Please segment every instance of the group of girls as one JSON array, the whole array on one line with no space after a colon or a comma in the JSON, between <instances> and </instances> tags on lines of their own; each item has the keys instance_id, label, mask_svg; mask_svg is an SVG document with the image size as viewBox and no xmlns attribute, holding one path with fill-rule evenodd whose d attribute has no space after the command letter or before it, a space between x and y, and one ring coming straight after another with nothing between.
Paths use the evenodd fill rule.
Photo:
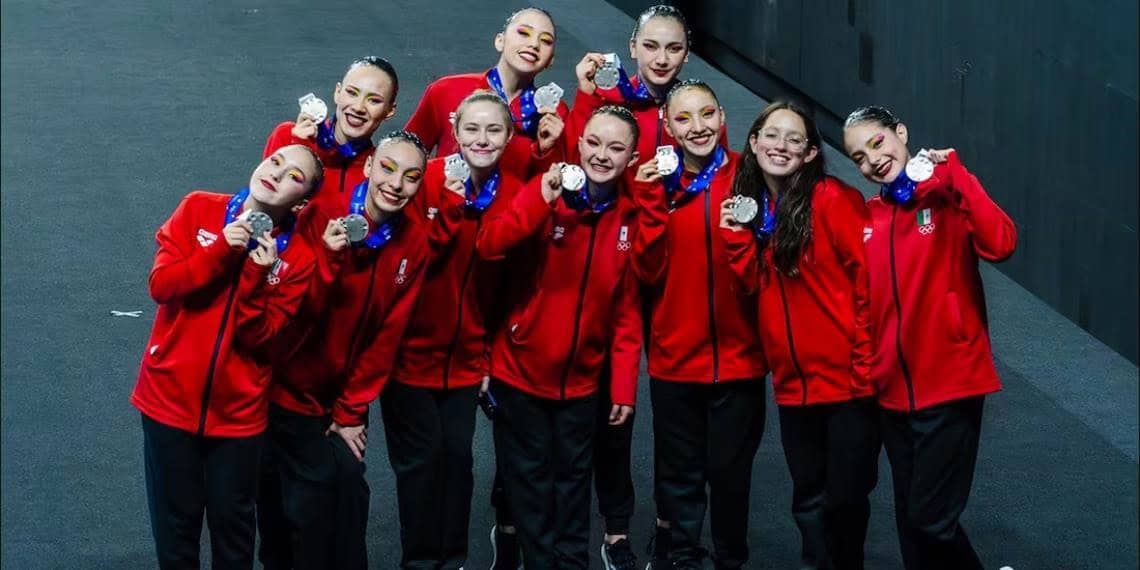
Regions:
<instances>
[{"instance_id":1,"label":"group of girls","mask_svg":"<svg viewBox=\"0 0 1140 570\"><path fill-rule=\"evenodd\" d=\"M866 178L884 188L871 202L825 171L822 141L810 114L791 102L772 103L753 122L740 153L728 149L723 110L708 84L677 78L689 53L689 30L676 8L654 5L637 18L628 49L637 69L621 70L617 86L600 89L595 75L614 60L589 52L578 63L575 104L537 108L534 84L553 59L557 31L549 14L533 7L513 13L493 41L501 59L489 71L441 78L427 88L405 130L374 136L396 109L398 74L386 60L370 56L354 62L334 88L334 111L324 120L306 113L273 129L247 187L232 195L193 191L162 226L148 288L159 307L131 401L142 413L147 497L160 568L197 568L203 512L209 524L213 566L250 569L258 532L265 568L364 568L370 491L364 476L370 404L378 399L399 510L401 558L373 565L454 570L466 564L473 479L473 434L479 405L493 420L496 464L492 568L587 568L592 477L605 527L601 558L606 568L635 568L629 525L634 503L630 453L640 352L647 350L653 413L655 522L650 568L743 567L747 561L752 465L764 431L766 379L771 372L804 568L860 568L880 447L885 444L892 468L899 540L907 569L982 567L958 520L971 488L984 396L1000 388L990 352L978 258L999 262L1014 252L1015 227L951 150L925 152L930 172L911 173L907 127L882 107L852 112L844 128L844 148ZM587 180L581 189L563 180L566 164L579 165ZM757 203L755 220L737 219L739 199ZM700 546L706 509L713 533L711 554ZM680 162L671 172L655 152L670 146Z\"/></svg>"}]
</instances>

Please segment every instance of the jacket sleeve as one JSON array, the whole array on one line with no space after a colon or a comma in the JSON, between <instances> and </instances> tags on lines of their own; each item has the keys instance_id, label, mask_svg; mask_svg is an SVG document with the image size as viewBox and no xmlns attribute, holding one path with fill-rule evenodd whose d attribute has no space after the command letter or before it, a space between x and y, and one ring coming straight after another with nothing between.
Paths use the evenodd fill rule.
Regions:
<instances>
[{"instance_id":1,"label":"jacket sleeve","mask_svg":"<svg viewBox=\"0 0 1140 570\"><path fill-rule=\"evenodd\" d=\"M267 158L281 148L287 146L295 144L299 144L312 147L314 141L298 138L292 135L292 130L295 125L291 120L280 124L270 133L266 141L263 153L263 158Z\"/></svg>"},{"instance_id":2,"label":"jacket sleeve","mask_svg":"<svg viewBox=\"0 0 1140 570\"><path fill-rule=\"evenodd\" d=\"M633 180L630 186L639 207L639 225L635 238L633 251L635 272L642 281L652 285L660 281L665 273L668 262L666 231L668 215L665 192L662 183L646 183Z\"/></svg>"},{"instance_id":3,"label":"jacket sleeve","mask_svg":"<svg viewBox=\"0 0 1140 570\"><path fill-rule=\"evenodd\" d=\"M636 396L643 340L643 328L640 297L640 283L632 271L626 271L622 281L615 313L615 320L611 353L611 401L615 404L634 406L636 402Z\"/></svg>"},{"instance_id":4,"label":"jacket sleeve","mask_svg":"<svg viewBox=\"0 0 1140 570\"><path fill-rule=\"evenodd\" d=\"M542 176L537 176L512 198L511 205L487 221L482 227L476 239L476 250L481 258L489 260L503 259L513 247L539 231L554 210L554 205L547 203L541 192Z\"/></svg>"},{"instance_id":5,"label":"jacket sleeve","mask_svg":"<svg viewBox=\"0 0 1140 570\"><path fill-rule=\"evenodd\" d=\"M755 238L749 228L735 230L720 228L721 234L724 241L726 262L736 278L741 291L748 296L757 292L759 279L759 268L758 257L761 253L757 246Z\"/></svg>"},{"instance_id":6,"label":"jacket sleeve","mask_svg":"<svg viewBox=\"0 0 1140 570\"><path fill-rule=\"evenodd\" d=\"M213 243L207 246L200 246L197 240L190 204L195 198L196 193L190 193L180 204L172 215L157 232L156 237L158 248L148 282L149 294L158 303L169 303L181 300L212 283L235 265L246 254L230 247L222 235L217 235Z\"/></svg>"},{"instance_id":7,"label":"jacket sleeve","mask_svg":"<svg viewBox=\"0 0 1140 570\"><path fill-rule=\"evenodd\" d=\"M300 255L290 256L295 260L291 263L284 260L278 263L293 265L280 270L286 275L274 286L267 282L271 268L261 266L249 259L245 262L239 282L239 292L237 296L235 318L237 343L250 350L257 350L270 343L297 315L310 287L315 265L311 251L298 251ZM293 247L304 248L299 244Z\"/></svg>"},{"instance_id":8,"label":"jacket sleeve","mask_svg":"<svg viewBox=\"0 0 1140 570\"><path fill-rule=\"evenodd\" d=\"M979 181L961 162L957 152L951 152L945 166L948 172L951 186L956 191L958 208L966 217L975 252L981 258L991 262L1000 262L1009 258L1015 250L1017 242L1017 233L1016 226L1006 213L992 200Z\"/></svg>"},{"instance_id":9,"label":"jacket sleeve","mask_svg":"<svg viewBox=\"0 0 1140 570\"><path fill-rule=\"evenodd\" d=\"M871 226L869 211L861 195L855 189L843 190L825 205L821 213L830 244L845 273L852 283L854 311L854 342L852 350L852 363L856 379L869 385L872 350L872 327L870 309L870 296L869 275L863 238L866 229Z\"/></svg>"},{"instance_id":10,"label":"jacket sleeve","mask_svg":"<svg viewBox=\"0 0 1140 570\"><path fill-rule=\"evenodd\" d=\"M361 349L356 362L352 363L345 386L333 406L333 421L342 426L356 426L364 423L370 403L376 400L389 379L393 369L396 353L410 319L425 273L425 254L421 254L413 273L409 272L411 283L400 289L384 319L379 331L367 345Z\"/></svg>"},{"instance_id":11,"label":"jacket sleeve","mask_svg":"<svg viewBox=\"0 0 1140 570\"><path fill-rule=\"evenodd\" d=\"M420 190L407 207L425 229L432 259L439 257L446 251L457 234L463 220L465 199L444 187L444 179L441 172L437 172L429 166Z\"/></svg>"},{"instance_id":12,"label":"jacket sleeve","mask_svg":"<svg viewBox=\"0 0 1140 570\"><path fill-rule=\"evenodd\" d=\"M440 113L437 107L435 95L438 89L437 82L428 85L417 107L405 126L405 130L417 134L426 149L430 150L437 146L445 127L440 122Z\"/></svg>"},{"instance_id":13,"label":"jacket sleeve","mask_svg":"<svg viewBox=\"0 0 1140 570\"><path fill-rule=\"evenodd\" d=\"M526 174L528 178L546 172L553 163L566 161L565 147L568 129L568 119L570 112L568 107L564 102L560 102L557 109L557 113L564 123L562 133L551 148L545 152L540 151L538 140L531 141L531 155Z\"/></svg>"}]
</instances>

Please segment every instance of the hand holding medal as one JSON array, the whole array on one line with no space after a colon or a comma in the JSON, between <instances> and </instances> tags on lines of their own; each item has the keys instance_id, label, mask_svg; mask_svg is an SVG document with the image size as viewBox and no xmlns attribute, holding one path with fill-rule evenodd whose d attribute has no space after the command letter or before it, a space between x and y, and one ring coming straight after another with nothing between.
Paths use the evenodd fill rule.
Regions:
<instances>
[{"instance_id":1,"label":"hand holding medal","mask_svg":"<svg viewBox=\"0 0 1140 570\"><path fill-rule=\"evenodd\" d=\"M350 241L342 219L330 219L322 236L325 247L329 250L335 252L343 250L349 246Z\"/></svg>"},{"instance_id":2,"label":"hand holding medal","mask_svg":"<svg viewBox=\"0 0 1140 570\"><path fill-rule=\"evenodd\" d=\"M564 91L560 86L553 82L535 90L534 101L537 110L542 114L537 128L536 136L540 151L544 153L550 151L561 136L564 128L564 122L558 114L558 106Z\"/></svg>"},{"instance_id":3,"label":"hand holding medal","mask_svg":"<svg viewBox=\"0 0 1140 570\"><path fill-rule=\"evenodd\" d=\"M584 93L593 95L597 88L594 80L597 70L601 68L606 62L605 56L600 53L593 52L585 54L575 68L575 73L579 83L579 90Z\"/></svg>"},{"instance_id":4,"label":"hand holding medal","mask_svg":"<svg viewBox=\"0 0 1140 570\"><path fill-rule=\"evenodd\" d=\"M278 261L278 255L277 242L270 234L269 229L264 232L256 236L256 245L249 253L250 258L258 265L262 267L270 267Z\"/></svg>"},{"instance_id":5,"label":"hand holding medal","mask_svg":"<svg viewBox=\"0 0 1140 570\"><path fill-rule=\"evenodd\" d=\"M318 124L322 122L327 118L328 108L324 101L316 97L312 92L298 99L300 111L292 131L293 136L300 139L315 139L318 131Z\"/></svg>"},{"instance_id":6,"label":"hand holding medal","mask_svg":"<svg viewBox=\"0 0 1140 570\"><path fill-rule=\"evenodd\" d=\"M594 85L601 89L611 89L617 86L620 81L620 73L621 63L616 53L611 53L603 55L603 63L596 71L593 78Z\"/></svg>"},{"instance_id":7,"label":"hand holding medal","mask_svg":"<svg viewBox=\"0 0 1140 570\"><path fill-rule=\"evenodd\" d=\"M759 207L755 199L747 196L737 195L732 198L729 207L729 211L735 223L742 225L751 223L755 218L759 210Z\"/></svg>"},{"instance_id":8,"label":"hand holding medal","mask_svg":"<svg viewBox=\"0 0 1140 570\"><path fill-rule=\"evenodd\" d=\"M561 195L564 188L563 177L563 168L568 165L561 163L550 164L550 168L541 176L540 189L544 200L549 204L553 204Z\"/></svg>"},{"instance_id":9,"label":"hand holding medal","mask_svg":"<svg viewBox=\"0 0 1140 570\"><path fill-rule=\"evenodd\" d=\"M471 174L470 168L460 153L455 153L445 158L444 168L445 180L445 187L450 191L464 197L466 196L466 190L465 185L470 178Z\"/></svg>"}]
</instances>

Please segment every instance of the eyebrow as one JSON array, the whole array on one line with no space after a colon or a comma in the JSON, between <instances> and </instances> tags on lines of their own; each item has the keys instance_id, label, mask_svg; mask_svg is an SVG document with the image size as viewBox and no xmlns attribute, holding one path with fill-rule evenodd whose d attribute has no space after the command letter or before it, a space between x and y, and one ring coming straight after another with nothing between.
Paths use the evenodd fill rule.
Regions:
<instances>
[{"instance_id":1,"label":"eyebrow","mask_svg":"<svg viewBox=\"0 0 1140 570\"><path fill-rule=\"evenodd\" d=\"M363 92L365 96L374 95L382 99L386 99L382 94L368 91L357 85L350 83L345 84L345 89L351 88Z\"/></svg>"}]
</instances>

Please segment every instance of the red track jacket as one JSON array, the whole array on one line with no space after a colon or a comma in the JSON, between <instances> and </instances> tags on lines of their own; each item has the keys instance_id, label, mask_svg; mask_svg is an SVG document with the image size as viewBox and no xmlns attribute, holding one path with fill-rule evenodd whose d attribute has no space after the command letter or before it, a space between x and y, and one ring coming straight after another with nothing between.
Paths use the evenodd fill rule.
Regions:
<instances>
[{"instance_id":1,"label":"red track jacket","mask_svg":"<svg viewBox=\"0 0 1140 570\"><path fill-rule=\"evenodd\" d=\"M444 157L459 151L454 135L454 114L462 100L475 91L481 89L492 90L484 72L448 76L438 79L428 86L418 106L404 128L418 135L429 150L435 145L437 157ZM546 170L550 164L562 159L562 145L558 142L548 153L540 154L537 142L522 132L516 121L514 134L500 162L501 168L522 181ZM521 102L519 96L510 102L511 112L516 119L521 116ZM565 120L569 112L565 102L559 104L558 114Z\"/></svg>"},{"instance_id":2,"label":"red track jacket","mask_svg":"<svg viewBox=\"0 0 1140 570\"><path fill-rule=\"evenodd\" d=\"M634 240L635 269L642 280L653 287L651 333L649 344L649 372L652 377L664 380L701 383L761 378L768 373L758 334L756 297L743 290L728 263L725 243L719 228L720 203L729 196L737 162L737 154L728 150L726 164L719 169L708 190L682 200L674 210L669 210L663 185L633 182L633 192L641 206L640 228ZM688 187L695 175L686 171L682 177L682 184Z\"/></svg>"},{"instance_id":3,"label":"red track jacket","mask_svg":"<svg viewBox=\"0 0 1140 570\"><path fill-rule=\"evenodd\" d=\"M262 158L269 156L282 147L297 144L305 145L315 151L321 160L324 170L324 177L321 187L313 196L310 203L324 203L337 211L347 207L351 199L352 190L365 178L363 167L372 150L363 151L350 159L344 157L335 149L324 150L320 148L314 140L296 138L291 133L295 123L290 120L278 125L268 136ZM323 243L319 239L316 244L323 249Z\"/></svg>"},{"instance_id":4,"label":"red track jacket","mask_svg":"<svg viewBox=\"0 0 1140 570\"><path fill-rule=\"evenodd\" d=\"M141 412L159 423L201 436L220 437L248 437L263 432L267 424L267 390L271 376L270 357L272 342L297 312L315 269L314 253L297 232L273 269L258 266L243 252L231 249L222 235L227 204L231 196L198 191L190 193L157 232L158 250L149 279L149 292L158 305L152 332L144 353L131 402Z\"/></svg>"},{"instance_id":5,"label":"red track jacket","mask_svg":"<svg viewBox=\"0 0 1140 570\"><path fill-rule=\"evenodd\" d=\"M983 289L978 268L978 257L995 263L1011 256L1016 246L1016 228L1010 218L991 200L979 182L962 164L954 152L946 163L937 165L932 177L919 185L910 204L903 206L876 196L869 201L873 229L866 244L870 276L872 321L875 332L875 348L871 374L878 387L880 404L890 410L913 411L962 398L1000 391L1001 387L992 358Z\"/></svg>"},{"instance_id":6,"label":"red track jacket","mask_svg":"<svg viewBox=\"0 0 1140 570\"><path fill-rule=\"evenodd\" d=\"M480 213L465 207L464 200L444 187L444 157L428 161L420 191L408 206L408 213L427 228L431 252L424 283L398 354L393 380L409 385L438 389L458 388L478 384L489 371L489 335L501 321L501 281L503 274L502 264L478 259L475 248L478 232L485 222L508 208L523 182L503 171L498 193L485 212Z\"/></svg>"},{"instance_id":7,"label":"red track jacket","mask_svg":"<svg viewBox=\"0 0 1140 570\"><path fill-rule=\"evenodd\" d=\"M874 388L870 382L871 335L868 279L863 241L864 229L871 225L862 194L832 177L827 177L814 188L811 201L812 215L811 237L799 262L799 276L789 277L778 272L773 261L774 240L760 251L765 261L764 271L760 270L757 255L758 245L750 228L741 231L721 230L727 245L730 264L747 291L758 291L760 336L764 352L772 371L776 403L780 405L797 406L844 401L874 395Z\"/></svg>"},{"instance_id":8,"label":"red track jacket","mask_svg":"<svg viewBox=\"0 0 1140 570\"><path fill-rule=\"evenodd\" d=\"M307 207L300 223L313 243L320 244L318 274L303 311L305 317L282 336L286 357L276 365L270 398L274 403L297 413L314 416L332 415L333 421L346 427L365 423L369 404L376 400L391 374L396 353L413 309L423 278L428 257L428 246L423 228L406 217L390 241L378 249L361 246L334 252L324 247L322 235L328 221L348 214L347 208L340 210L315 205Z\"/></svg>"},{"instance_id":9,"label":"red track jacket","mask_svg":"<svg viewBox=\"0 0 1140 570\"><path fill-rule=\"evenodd\" d=\"M596 391L608 351L611 356L611 397L614 403L634 406L642 335L637 281L631 267L632 240L636 225L637 211L624 189L618 188L619 202L604 212L575 211L561 199L548 205L541 193L541 177L537 177L516 196L510 208L488 221L480 232L477 245L480 256L489 259L507 259L510 270L510 305L505 325L498 330L493 345L492 375L520 390L541 398L561 400L588 396Z\"/></svg>"}]
</instances>

